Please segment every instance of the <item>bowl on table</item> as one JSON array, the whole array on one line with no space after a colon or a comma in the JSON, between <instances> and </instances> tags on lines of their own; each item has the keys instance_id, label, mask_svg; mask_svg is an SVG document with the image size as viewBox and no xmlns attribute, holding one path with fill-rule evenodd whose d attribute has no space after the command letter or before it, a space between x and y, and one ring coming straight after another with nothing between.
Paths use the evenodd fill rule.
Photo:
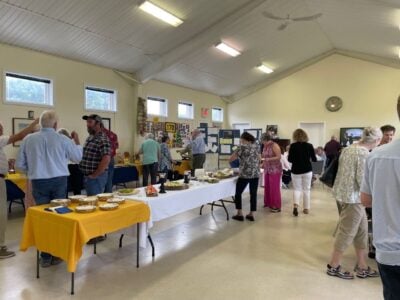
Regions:
<instances>
[{"instance_id":1,"label":"bowl on table","mask_svg":"<svg viewBox=\"0 0 400 300\"><path fill-rule=\"evenodd\" d=\"M99 201L106 201L111 198L113 197L113 193L100 193L102 194L98 194L97 197Z\"/></svg>"},{"instance_id":2,"label":"bowl on table","mask_svg":"<svg viewBox=\"0 0 400 300\"><path fill-rule=\"evenodd\" d=\"M108 211L117 209L119 206L119 204L117 203L104 203L99 205L99 209L104 211Z\"/></svg>"},{"instance_id":3,"label":"bowl on table","mask_svg":"<svg viewBox=\"0 0 400 300\"><path fill-rule=\"evenodd\" d=\"M86 195L72 195L68 197L71 201L71 203L79 203L80 200L85 198L88 196Z\"/></svg>"},{"instance_id":4,"label":"bowl on table","mask_svg":"<svg viewBox=\"0 0 400 300\"><path fill-rule=\"evenodd\" d=\"M114 197L115 198L111 198L107 200L107 203L112 203L121 204L125 203L125 199L124 198L120 198Z\"/></svg>"},{"instance_id":5,"label":"bowl on table","mask_svg":"<svg viewBox=\"0 0 400 300\"><path fill-rule=\"evenodd\" d=\"M90 213L95 211L96 210L96 206L92 205L80 205L82 206L77 206L75 209L76 212L79 213Z\"/></svg>"},{"instance_id":6,"label":"bowl on table","mask_svg":"<svg viewBox=\"0 0 400 300\"><path fill-rule=\"evenodd\" d=\"M91 196L89 197L83 198L79 200L79 205L82 206L89 205L96 206L98 202L97 196Z\"/></svg>"},{"instance_id":7,"label":"bowl on table","mask_svg":"<svg viewBox=\"0 0 400 300\"><path fill-rule=\"evenodd\" d=\"M50 205L51 207L55 207L59 206L68 207L70 205L71 201L72 200L66 199L55 199L50 201Z\"/></svg>"}]
</instances>

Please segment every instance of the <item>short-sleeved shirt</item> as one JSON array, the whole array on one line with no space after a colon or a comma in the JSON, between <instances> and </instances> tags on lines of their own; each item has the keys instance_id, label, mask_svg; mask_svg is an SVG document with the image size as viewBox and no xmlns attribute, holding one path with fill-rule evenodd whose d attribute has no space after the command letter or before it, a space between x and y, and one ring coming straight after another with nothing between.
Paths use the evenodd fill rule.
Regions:
<instances>
[{"instance_id":1,"label":"short-sleeved shirt","mask_svg":"<svg viewBox=\"0 0 400 300\"><path fill-rule=\"evenodd\" d=\"M166 143L162 143L160 146L161 150L161 155L159 165L159 169L162 171L166 170L164 169L171 170L172 168L172 159L170 151L167 144Z\"/></svg>"},{"instance_id":2,"label":"short-sleeved shirt","mask_svg":"<svg viewBox=\"0 0 400 300\"><path fill-rule=\"evenodd\" d=\"M259 178L260 172L260 163L259 156L260 154L258 145L254 143L255 144L248 144L240 145L235 151L240 161L239 166L239 177L249 179L255 178Z\"/></svg>"},{"instance_id":3,"label":"short-sleeved shirt","mask_svg":"<svg viewBox=\"0 0 400 300\"><path fill-rule=\"evenodd\" d=\"M119 147L118 138L117 134L116 134L110 130L103 128L103 132L105 133L108 138L110 142L111 150L111 157L113 157L116 155L116 151Z\"/></svg>"},{"instance_id":4,"label":"short-sleeved shirt","mask_svg":"<svg viewBox=\"0 0 400 300\"><path fill-rule=\"evenodd\" d=\"M380 264L400 266L400 140L396 140L388 144L384 145L371 152L366 161L363 182L362 180L361 192L372 196L372 216L374 244L376 248L376 259Z\"/></svg>"},{"instance_id":5,"label":"short-sleeved shirt","mask_svg":"<svg viewBox=\"0 0 400 300\"><path fill-rule=\"evenodd\" d=\"M194 155L201 154L205 154L205 142L203 137L201 136L203 135L198 135L192 142L191 140L192 150L192 154Z\"/></svg>"},{"instance_id":6,"label":"short-sleeved shirt","mask_svg":"<svg viewBox=\"0 0 400 300\"><path fill-rule=\"evenodd\" d=\"M317 161L314 148L312 144L305 142L295 142L290 145L288 160L292 165L291 172L294 174L304 174L312 171L311 161Z\"/></svg>"},{"instance_id":7,"label":"short-sleeved shirt","mask_svg":"<svg viewBox=\"0 0 400 300\"><path fill-rule=\"evenodd\" d=\"M9 136L0 136L0 174L2 174L4 175L8 173L8 161L6 155L4 151L4 147L8 144L9 138Z\"/></svg>"},{"instance_id":8,"label":"short-sleeved shirt","mask_svg":"<svg viewBox=\"0 0 400 300\"><path fill-rule=\"evenodd\" d=\"M142 160L143 165L153 164L154 163L158 162L158 154L160 150L160 146L159 143L152 139L147 139L142 143L141 147L141 151L143 154L143 162Z\"/></svg>"},{"instance_id":9,"label":"short-sleeved shirt","mask_svg":"<svg viewBox=\"0 0 400 300\"><path fill-rule=\"evenodd\" d=\"M93 173L97 170L98 166L105 155L111 155L111 148L109 140L107 136L103 132L99 132L94 135L90 135L87 139L84 146L83 151L83 156L81 161L79 165L81 170L84 175L89 175Z\"/></svg>"}]
</instances>

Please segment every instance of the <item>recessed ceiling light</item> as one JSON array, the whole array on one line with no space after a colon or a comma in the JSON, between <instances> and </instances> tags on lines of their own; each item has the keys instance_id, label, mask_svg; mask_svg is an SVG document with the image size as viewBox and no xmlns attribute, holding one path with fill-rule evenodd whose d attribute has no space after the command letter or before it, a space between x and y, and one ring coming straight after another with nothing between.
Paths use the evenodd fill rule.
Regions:
<instances>
[{"instance_id":1,"label":"recessed ceiling light","mask_svg":"<svg viewBox=\"0 0 400 300\"><path fill-rule=\"evenodd\" d=\"M273 72L273 70L265 65L264 64L260 64L262 65L257 66L258 70L259 70L265 73L269 74Z\"/></svg>"},{"instance_id":2,"label":"recessed ceiling light","mask_svg":"<svg viewBox=\"0 0 400 300\"><path fill-rule=\"evenodd\" d=\"M165 10L159 7L148 1L146 1L140 5L139 8L149 14L175 27L176 27L183 23L183 21Z\"/></svg>"},{"instance_id":3,"label":"recessed ceiling light","mask_svg":"<svg viewBox=\"0 0 400 300\"><path fill-rule=\"evenodd\" d=\"M215 47L221 51L228 54L229 55L233 57L235 57L241 54L239 51L231 47L226 44L221 42L222 43L217 44Z\"/></svg>"}]
</instances>

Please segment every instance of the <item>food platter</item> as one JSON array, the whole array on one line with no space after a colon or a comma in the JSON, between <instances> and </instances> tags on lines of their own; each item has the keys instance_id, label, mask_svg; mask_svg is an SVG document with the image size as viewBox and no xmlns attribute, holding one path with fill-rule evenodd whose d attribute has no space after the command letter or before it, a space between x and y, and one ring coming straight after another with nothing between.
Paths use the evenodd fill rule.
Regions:
<instances>
[{"instance_id":1,"label":"food platter","mask_svg":"<svg viewBox=\"0 0 400 300\"><path fill-rule=\"evenodd\" d=\"M213 177L220 179L224 179L229 178L234 176L234 174L233 170L227 168L227 169L220 170L213 174Z\"/></svg>"},{"instance_id":2,"label":"food platter","mask_svg":"<svg viewBox=\"0 0 400 300\"><path fill-rule=\"evenodd\" d=\"M114 203L121 204L125 203L125 199L123 198L119 198L113 197L115 198L111 198L107 200L107 203Z\"/></svg>"},{"instance_id":3,"label":"food platter","mask_svg":"<svg viewBox=\"0 0 400 300\"><path fill-rule=\"evenodd\" d=\"M174 181L170 181L164 184L165 190L182 190L189 189L189 185L181 182Z\"/></svg>"},{"instance_id":4,"label":"food platter","mask_svg":"<svg viewBox=\"0 0 400 300\"><path fill-rule=\"evenodd\" d=\"M101 204L99 205L99 209L104 211L108 211L117 209L119 206L119 204L117 203L104 203L106 204Z\"/></svg>"},{"instance_id":5,"label":"food platter","mask_svg":"<svg viewBox=\"0 0 400 300\"><path fill-rule=\"evenodd\" d=\"M122 196L136 195L137 194L140 192L138 189L119 189L121 190L117 190L116 193L117 195Z\"/></svg>"},{"instance_id":6,"label":"food platter","mask_svg":"<svg viewBox=\"0 0 400 300\"><path fill-rule=\"evenodd\" d=\"M98 194L97 197L99 201L106 201L111 198L113 197L113 193L101 193L103 194Z\"/></svg>"},{"instance_id":7,"label":"food platter","mask_svg":"<svg viewBox=\"0 0 400 300\"><path fill-rule=\"evenodd\" d=\"M55 207L59 206L68 207L70 205L71 201L72 200L66 199L55 199L50 201L50 205L51 207Z\"/></svg>"},{"instance_id":8,"label":"food platter","mask_svg":"<svg viewBox=\"0 0 400 300\"><path fill-rule=\"evenodd\" d=\"M96 206L92 205L84 205L80 206L77 206L75 209L76 212L79 213L90 213L95 211L96 210Z\"/></svg>"},{"instance_id":9,"label":"food platter","mask_svg":"<svg viewBox=\"0 0 400 300\"><path fill-rule=\"evenodd\" d=\"M83 206L88 205L96 206L98 201L97 196L89 196L91 197L87 197L79 200L79 205Z\"/></svg>"},{"instance_id":10,"label":"food platter","mask_svg":"<svg viewBox=\"0 0 400 300\"><path fill-rule=\"evenodd\" d=\"M85 198L88 196L84 195L72 195L68 197L71 201L73 203L79 203L80 200Z\"/></svg>"},{"instance_id":11,"label":"food platter","mask_svg":"<svg viewBox=\"0 0 400 300\"><path fill-rule=\"evenodd\" d=\"M150 185L145 188L146 196L149 197L157 197L158 195L158 193L154 186Z\"/></svg>"}]
</instances>

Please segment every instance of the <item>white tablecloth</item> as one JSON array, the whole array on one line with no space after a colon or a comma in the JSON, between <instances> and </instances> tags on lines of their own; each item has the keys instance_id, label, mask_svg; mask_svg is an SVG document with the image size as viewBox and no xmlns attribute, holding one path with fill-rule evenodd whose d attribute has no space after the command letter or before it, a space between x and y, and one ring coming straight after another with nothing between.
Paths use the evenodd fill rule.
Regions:
<instances>
[{"instance_id":1,"label":"white tablecloth","mask_svg":"<svg viewBox=\"0 0 400 300\"><path fill-rule=\"evenodd\" d=\"M222 180L217 184L202 183L195 181L191 181L189 189L178 191L168 191L164 194L160 194L156 197L146 197L145 192L145 188L140 188L140 193L136 195L123 197L125 198L142 201L148 204L150 208L150 221L146 224L141 224L140 233L140 247L146 247L147 232L153 225L153 223L173 216L201 206L208 203L222 199L231 197L235 195L237 177Z\"/></svg>"}]
</instances>

